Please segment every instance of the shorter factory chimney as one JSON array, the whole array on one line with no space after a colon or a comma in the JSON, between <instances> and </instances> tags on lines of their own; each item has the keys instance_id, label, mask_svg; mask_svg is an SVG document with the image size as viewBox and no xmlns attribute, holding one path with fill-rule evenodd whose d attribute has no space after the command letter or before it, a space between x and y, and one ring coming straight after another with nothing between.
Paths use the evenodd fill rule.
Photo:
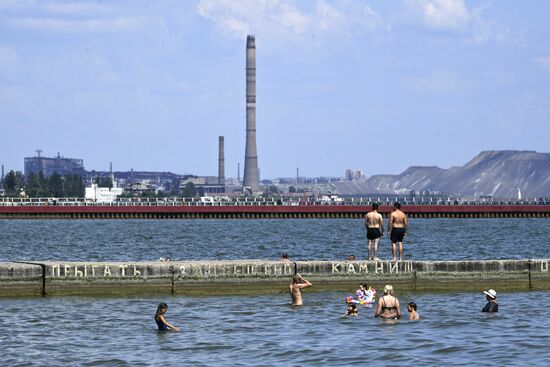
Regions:
<instances>
[{"instance_id":1,"label":"shorter factory chimney","mask_svg":"<svg viewBox=\"0 0 550 367\"><path fill-rule=\"evenodd\" d=\"M225 185L225 169L224 148L224 136L219 136L219 151L218 180L218 184L221 185Z\"/></svg>"},{"instance_id":2,"label":"shorter factory chimney","mask_svg":"<svg viewBox=\"0 0 550 367\"><path fill-rule=\"evenodd\" d=\"M117 187L114 174L113 171L113 164L114 163L110 162L110 167L109 172L110 170L110 176L112 187L115 188Z\"/></svg>"}]
</instances>

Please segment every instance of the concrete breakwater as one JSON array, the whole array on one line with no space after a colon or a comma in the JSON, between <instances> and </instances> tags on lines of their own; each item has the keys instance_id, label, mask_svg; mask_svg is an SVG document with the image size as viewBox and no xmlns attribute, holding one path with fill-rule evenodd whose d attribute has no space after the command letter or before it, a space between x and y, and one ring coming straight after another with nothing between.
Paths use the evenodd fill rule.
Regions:
<instances>
[{"instance_id":1,"label":"concrete breakwater","mask_svg":"<svg viewBox=\"0 0 550 367\"><path fill-rule=\"evenodd\" d=\"M73 295L161 293L207 295L268 293L285 292L292 276L296 271L314 283L312 290L338 289L347 291L356 287L358 282L366 281L378 288L389 282L401 290L435 291L444 290L478 290L489 287L504 290L550 289L549 259L528 259L520 260L423 261L299 261L293 263L277 261L251 260L211 261L131 262L0 262L0 296Z\"/></svg>"},{"instance_id":2,"label":"concrete breakwater","mask_svg":"<svg viewBox=\"0 0 550 367\"><path fill-rule=\"evenodd\" d=\"M363 218L366 213L371 210L369 205L227 205L205 206L185 205L150 205L105 205L91 206L69 205L42 205L38 206L26 205L0 205L0 219L265 219L306 218ZM402 209L412 218L550 218L550 205L404 205ZM384 216L388 216L394 206L382 204L379 210Z\"/></svg>"}]
</instances>

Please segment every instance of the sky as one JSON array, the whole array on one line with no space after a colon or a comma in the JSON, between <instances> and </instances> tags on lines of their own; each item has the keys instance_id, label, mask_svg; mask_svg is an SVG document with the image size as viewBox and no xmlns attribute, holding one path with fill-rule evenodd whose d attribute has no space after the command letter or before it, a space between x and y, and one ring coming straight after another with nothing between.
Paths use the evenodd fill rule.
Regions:
<instances>
[{"instance_id":1,"label":"sky","mask_svg":"<svg viewBox=\"0 0 550 367\"><path fill-rule=\"evenodd\" d=\"M332 0L204 0L190 1L138 0L98 1L0 0L0 162L8 169L22 170L24 157L34 156L39 148L44 156L81 157L87 170L108 170L111 161L115 170L155 170L202 175L217 175L218 136L225 136L226 177L236 177L238 162L244 167L245 127L245 50L247 33L256 35L257 59L257 144L261 178L293 177L299 167L301 176L343 176L346 169L362 170L368 175L400 172L412 165L448 167L463 164L482 151L503 149L549 151L550 123L550 2L537 1L387 0L372 1Z\"/></svg>"}]
</instances>

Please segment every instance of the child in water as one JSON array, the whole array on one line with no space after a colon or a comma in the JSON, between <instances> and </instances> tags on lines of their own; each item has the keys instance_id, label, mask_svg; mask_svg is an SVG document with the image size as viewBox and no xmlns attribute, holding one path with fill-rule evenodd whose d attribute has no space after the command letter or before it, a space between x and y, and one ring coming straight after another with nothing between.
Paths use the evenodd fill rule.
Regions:
<instances>
[{"instance_id":1,"label":"child in water","mask_svg":"<svg viewBox=\"0 0 550 367\"><path fill-rule=\"evenodd\" d=\"M164 315L168 309L168 305L165 303L160 303L158 307L156 312L155 319L157 325L159 329L159 331L166 331L170 330L179 331L181 330L177 327L168 323L164 317Z\"/></svg>"},{"instance_id":2,"label":"child in water","mask_svg":"<svg viewBox=\"0 0 550 367\"><path fill-rule=\"evenodd\" d=\"M356 304L348 302L347 305L347 314L346 312L345 316L358 316L358 312Z\"/></svg>"},{"instance_id":3,"label":"child in water","mask_svg":"<svg viewBox=\"0 0 550 367\"><path fill-rule=\"evenodd\" d=\"M415 302L411 302L407 304L407 309L409 313L409 320L418 320L420 319L419 315L417 311L417 306Z\"/></svg>"},{"instance_id":4,"label":"child in water","mask_svg":"<svg viewBox=\"0 0 550 367\"><path fill-rule=\"evenodd\" d=\"M367 288L367 284L365 283L360 283L358 288L355 293L358 300L360 300L366 297Z\"/></svg>"}]
</instances>

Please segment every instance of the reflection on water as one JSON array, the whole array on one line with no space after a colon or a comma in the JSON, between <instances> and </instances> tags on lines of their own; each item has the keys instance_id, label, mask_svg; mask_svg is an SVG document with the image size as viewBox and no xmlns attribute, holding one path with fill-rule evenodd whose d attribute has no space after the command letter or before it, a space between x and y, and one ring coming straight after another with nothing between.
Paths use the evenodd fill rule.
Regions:
<instances>
[{"instance_id":1,"label":"reflection on water","mask_svg":"<svg viewBox=\"0 0 550 367\"><path fill-rule=\"evenodd\" d=\"M550 292L499 293L499 314L480 313L485 301L482 293L437 294L421 293L398 293L402 306L411 301L417 302L422 319L418 321L399 320L395 325L373 318L374 308L360 308L359 317L345 318L344 292L311 293L306 291L304 295L305 305L300 308L290 308L288 294L246 297L169 297L165 299L147 298L96 298L80 297L17 299L0 299L0 341L3 365L154 365L348 365L352 364L419 365L550 365L550 321L544 305L550 304ZM158 333L153 317L159 301L165 301L170 305L166 318L183 329L182 333ZM535 305L536 312L525 316L526 311L533 308L527 305Z\"/></svg>"},{"instance_id":2,"label":"reflection on water","mask_svg":"<svg viewBox=\"0 0 550 367\"><path fill-rule=\"evenodd\" d=\"M367 255L363 221L359 219L265 219L258 220L0 220L0 260L40 260L125 261L156 260L160 257L185 260L192 259L278 259L284 251L294 259L346 259L351 253L363 260ZM409 232L405 238L405 258L426 260L445 259L509 259L546 257L550 233L550 219L540 218L464 219L442 218L438 219L411 219ZM386 259L391 258L391 245L385 236L380 243L380 257Z\"/></svg>"}]
</instances>

